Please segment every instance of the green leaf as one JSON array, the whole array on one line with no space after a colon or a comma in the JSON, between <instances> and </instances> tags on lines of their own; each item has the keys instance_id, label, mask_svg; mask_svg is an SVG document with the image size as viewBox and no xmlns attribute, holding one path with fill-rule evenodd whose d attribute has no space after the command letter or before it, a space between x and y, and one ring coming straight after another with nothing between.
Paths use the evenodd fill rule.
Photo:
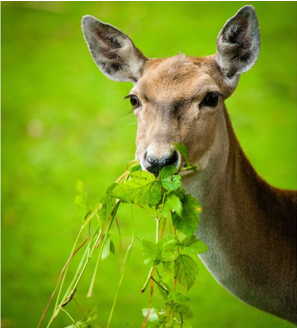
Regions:
<instances>
[{"instance_id":1,"label":"green leaf","mask_svg":"<svg viewBox=\"0 0 297 328\"><path fill-rule=\"evenodd\" d=\"M183 302L184 303L172 301L168 301L164 304L170 307L173 312L179 312L185 314L188 312L189 308L189 306ZM171 325L170 328L173 327L180 327L180 325Z\"/></svg>"},{"instance_id":2,"label":"green leaf","mask_svg":"<svg viewBox=\"0 0 297 328\"><path fill-rule=\"evenodd\" d=\"M181 187L182 185L180 179L181 181L181 177L178 175L173 175L176 173L177 169L175 166L165 166L161 171L159 174L158 179L161 183L164 189L165 189L168 191L172 191L177 189Z\"/></svg>"},{"instance_id":3,"label":"green leaf","mask_svg":"<svg viewBox=\"0 0 297 328\"><path fill-rule=\"evenodd\" d=\"M83 213L85 213L89 210L86 197L83 195L79 194L75 196L75 200L74 202L80 210L82 210Z\"/></svg>"},{"instance_id":4,"label":"green leaf","mask_svg":"<svg viewBox=\"0 0 297 328\"><path fill-rule=\"evenodd\" d=\"M101 259L103 260L107 258L110 254L111 253L115 254L115 248L113 242L111 240L109 235L108 235L105 242L104 247L102 251Z\"/></svg>"},{"instance_id":5,"label":"green leaf","mask_svg":"<svg viewBox=\"0 0 297 328\"><path fill-rule=\"evenodd\" d=\"M178 249L179 245L179 241L177 237L175 236L170 236L170 237L165 240L164 239L164 243L163 250L166 252L173 252Z\"/></svg>"},{"instance_id":6,"label":"green leaf","mask_svg":"<svg viewBox=\"0 0 297 328\"><path fill-rule=\"evenodd\" d=\"M177 189L174 191L169 194L171 194L175 195L177 197L182 201L184 200L185 196L185 192L183 188L182 187L178 189Z\"/></svg>"},{"instance_id":7,"label":"green leaf","mask_svg":"<svg viewBox=\"0 0 297 328\"><path fill-rule=\"evenodd\" d=\"M159 291L162 297L166 300L168 299L168 293L166 293L166 292L163 288L158 285L157 286Z\"/></svg>"},{"instance_id":8,"label":"green leaf","mask_svg":"<svg viewBox=\"0 0 297 328\"><path fill-rule=\"evenodd\" d=\"M127 169L126 170L132 173L133 172L137 171L141 171L141 168L139 160L135 160L130 162L129 162L127 166Z\"/></svg>"},{"instance_id":9,"label":"green leaf","mask_svg":"<svg viewBox=\"0 0 297 328\"><path fill-rule=\"evenodd\" d=\"M80 180L77 180L75 186L75 188L78 194L82 194L85 193L85 187L84 183Z\"/></svg>"},{"instance_id":10,"label":"green leaf","mask_svg":"<svg viewBox=\"0 0 297 328\"><path fill-rule=\"evenodd\" d=\"M161 183L155 180L155 176L147 171L138 171L130 174L129 179L124 182L120 184L116 184L111 192L112 196L120 199L124 202L128 203L132 203L140 205L147 205L152 206L157 205L160 201L162 192L161 187Z\"/></svg>"},{"instance_id":11,"label":"green leaf","mask_svg":"<svg viewBox=\"0 0 297 328\"><path fill-rule=\"evenodd\" d=\"M168 296L171 290L170 287L166 284L162 282L159 282L159 284L157 284L158 288L159 291L162 296L165 300L168 300Z\"/></svg>"},{"instance_id":12,"label":"green leaf","mask_svg":"<svg viewBox=\"0 0 297 328\"><path fill-rule=\"evenodd\" d=\"M90 211L90 208L88 202L87 196L87 192L85 191L85 187L84 183L80 180L77 180L76 183L75 187L77 194L75 197L74 204L75 202L76 207L76 211L77 215L81 217L85 217L86 213Z\"/></svg>"},{"instance_id":13,"label":"green leaf","mask_svg":"<svg viewBox=\"0 0 297 328\"><path fill-rule=\"evenodd\" d=\"M173 211L177 213L177 214L181 216L182 214L183 207L181 202L179 198L176 195L172 194L168 196L166 196L162 212L163 217L170 218L171 216L171 212Z\"/></svg>"},{"instance_id":14,"label":"green leaf","mask_svg":"<svg viewBox=\"0 0 297 328\"><path fill-rule=\"evenodd\" d=\"M186 144L180 143L174 143L175 150L179 151L184 158L187 164L187 166L190 166L189 155L187 148L185 145Z\"/></svg>"},{"instance_id":15,"label":"green leaf","mask_svg":"<svg viewBox=\"0 0 297 328\"><path fill-rule=\"evenodd\" d=\"M174 273L175 279L176 277L181 285L182 285L188 290L191 288L195 281L196 277L195 277L198 273L198 266L194 260L188 255L184 254L182 254L178 256L178 257L175 261Z\"/></svg>"},{"instance_id":16,"label":"green leaf","mask_svg":"<svg viewBox=\"0 0 297 328\"><path fill-rule=\"evenodd\" d=\"M168 273L173 271L172 266L173 261L163 261L165 260L162 261L164 274Z\"/></svg>"},{"instance_id":17,"label":"green leaf","mask_svg":"<svg viewBox=\"0 0 297 328\"><path fill-rule=\"evenodd\" d=\"M168 298L170 300L177 302L187 302L191 300L186 296L176 291L173 291L169 293Z\"/></svg>"},{"instance_id":18,"label":"green leaf","mask_svg":"<svg viewBox=\"0 0 297 328\"><path fill-rule=\"evenodd\" d=\"M164 167L163 167L158 176L159 181L164 179L172 176L177 172L177 168L175 166L169 165Z\"/></svg>"},{"instance_id":19,"label":"green leaf","mask_svg":"<svg viewBox=\"0 0 297 328\"><path fill-rule=\"evenodd\" d=\"M153 265L157 265L162 261L163 253L163 245L162 247L163 241L161 240L157 243L153 243L149 241L145 240L142 240L143 251L143 255L145 258L144 263L153 266Z\"/></svg>"},{"instance_id":20,"label":"green leaf","mask_svg":"<svg viewBox=\"0 0 297 328\"><path fill-rule=\"evenodd\" d=\"M183 200L182 203L183 210L181 215L176 214L178 213L173 213L172 218L173 225L174 225L176 229L180 231L186 235L189 236L193 235L198 226L198 225L200 218L198 210L200 207L198 200L189 194L187 194Z\"/></svg>"},{"instance_id":21,"label":"green leaf","mask_svg":"<svg viewBox=\"0 0 297 328\"><path fill-rule=\"evenodd\" d=\"M99 218L101 229L103 229L115 205L116 201L111 195L111 190L114 188L115 184L113 184L108 188L106 192L103 196L100 201L102 205L101 204L101 208L98 211Z\"/></svg>"},{"instance_id":22,"label":"green leaf","mask_svg":"<svg viewBox=\"0 0 297 328\"><path fill-rule=\"evenodd\" d=\"M138 171L142 171L141 165L139 163L138 165L134 165L130 170L131 173Z\"/></svg>"},{"instance_id":23,"label":"green leaf","mask_svg":"<svg viewBox=\"0 0 297 328\"><path fill-rule=\"evenodd\" d=\"M164 189L168 191L173 191L181 187L182 185L181 180L181 176L177 175L173 175L173 176L165 178L161 180L161 183Z\"/></svg>"},{"instance_id":24,"label":"green leaf","mask_svg":"<svg viewBox=\"0 0 297 328\"><path fill-rule=\"evenodd\" d=\"M181 241L180 245L183 249L185 251L192 254L197 254L206 252L208 249L208 248L201 240L197 239L195 235L193 235L185 238Z\"/></svg>"},{"instance_id":25,"label":"green leaf","mask_svg":"<svg viewBox=\"0 0 297 328\"><path fill-rule=\"evenodd\" d=\"M110 242L110 251L114 256L115 254L115 246L112 240Z\"/></svg>"},{"instance_id":26,"label":"green leaf","mask_svg":"<svg viewBox=\"0 0 297 328\"><path fill-rule=\"evenodd\" d=\"M110 254L110 236L108 235L105 242L102 252L101 259L103 260L107 258Z\"/></svg>"}]
</instances>

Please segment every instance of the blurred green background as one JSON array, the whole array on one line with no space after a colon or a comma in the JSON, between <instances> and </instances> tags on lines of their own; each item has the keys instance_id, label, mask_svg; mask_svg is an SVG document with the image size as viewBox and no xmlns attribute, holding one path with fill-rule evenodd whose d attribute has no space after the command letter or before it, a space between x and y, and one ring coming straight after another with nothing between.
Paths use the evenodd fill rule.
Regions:
<instances>
[{"instance_id":1,"label":"blurred green background","mask_svg":"<svg viewBox=\"0 0 297 328\"><path fill-rule=\"evenodd\" d=\"M93 62L81 33L80 23L82 15L89 14L116 26L130 36L138 47L149 57L166 57L182 52L188 55L202 56L215 53L215 39L226 20L248 2L1 2L2 40L2 328L36 327L42 313L57 281L60 271L67 259L82 220L76 216L74 202L76 180L81 179L86 184L91 204L95 205L105 190L125 169L126 163L134 158L135 147L136 121L130 111L130 103L122 100L132 86L128 83L117 83L110 81L101 74ZM260 24L262 41L260 57L252 70L243 75L236 91L226 103L237 134L243 148L258 172L273 185L284 188L296 188L296 72L297 2L254 2ZM198 280L189 296L192 301L192 316L188 321L195 327L271 327L291 327L288 323L257 310L239 301L221 287L200 263ZM148 294L142 295L140 290L149 269L142 261L140 242L136 240L112 321L112 327L139 327L143 319L141 309L148 306ZM76 295L79 306L72 302L66 307L77 320L86 308L98 307L98 323L103 328L110 310L119 276L119 253L101 263L93 299L85 299L92 271L88 270ZM134 210L135 234L138 238L154 239L154 222L141 212ZM129 245L131 233L130 206L121 210L120 221L124 246ZM66 315L61 313L54 326L61 327L71 324ZM156 307L160 306L161 300L156 292L154 303ZM114 229L113 238L118 248L118 235ZM74 273L75 261L69 272Z\"/></svg>"}]
</instances>

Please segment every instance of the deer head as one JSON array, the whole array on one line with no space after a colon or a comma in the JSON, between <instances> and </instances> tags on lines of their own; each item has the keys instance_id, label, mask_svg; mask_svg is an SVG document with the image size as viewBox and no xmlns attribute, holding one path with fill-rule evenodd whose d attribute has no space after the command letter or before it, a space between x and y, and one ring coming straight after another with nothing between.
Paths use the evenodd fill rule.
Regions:
<instances>
[{"instance_id":1,"label":"deer head","mask_svg":"<svg viewBox=\"0 0 297 328\"><path fill-rule=\"evenodd\" d=\"M166 165L175 165L178 170L182 164L181 154L174 150L173 142L184 143L188 149L191 163L198 163L201 171L206 168L210 160L223 159L222 155L228 151L224 100L230 96L236 88L240 74L250 69L258 58L260 44L260 40L257 16L252 6L245 6L239 10L237 14L228 20L217 37L217 51L215 55L201 58L195 57L190 57L180 54L170 58L160 59L149 59L138 50L129 37L111 25L102 22L91 16L84 16L82 22L83 32L93 58L99 68L109 79L117 81L128 81L134 84L128 96L138 121L138 129L136 141L137 148L136 156L140 161L142 168L156 174Z\"/></svg>"}]
</instances>

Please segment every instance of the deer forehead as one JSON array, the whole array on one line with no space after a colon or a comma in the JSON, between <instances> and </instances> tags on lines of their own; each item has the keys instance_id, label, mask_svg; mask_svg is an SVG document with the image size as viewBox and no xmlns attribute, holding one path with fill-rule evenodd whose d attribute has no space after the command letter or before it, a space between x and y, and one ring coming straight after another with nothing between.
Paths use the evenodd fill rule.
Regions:
<instances>
[{"instance_id":1,"label":"deer forehead","mask_svg":"<svg viewBox=\"0 0 297 328\"><path fill-rule=\"evenodd\" d=\"M173 57L164 59L149 59L146 64L144 70L143 75L134 86L131 92L141 97L146 101L151 102L167 102L171 100L174 102L185 100L200 100L208 92L213 91L222 92L220 85L215 82L210 71L209 59L205 58L185 57L187 56L179 54Z\"/></svg>"}]
</instances>

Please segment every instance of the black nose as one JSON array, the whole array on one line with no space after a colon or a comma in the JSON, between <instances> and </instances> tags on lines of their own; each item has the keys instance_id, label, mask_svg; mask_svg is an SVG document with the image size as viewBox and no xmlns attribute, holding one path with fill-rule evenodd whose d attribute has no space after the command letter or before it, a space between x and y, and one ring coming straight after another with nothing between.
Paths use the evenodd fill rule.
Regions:
<instances>
[{"instance_id":1,"label":"black nose","mask_svg":"<svg viewBox=\"0 0 297 328\"><path fill-rule=\"evenodd\" d=\"M146 170L156 175L158 175L162 168L169 165L177 166L178 162L178 154L175 150L172 154L159 158L153 157L146 154L145 153L144 164Z\"/></svg>"}]
</instances>

